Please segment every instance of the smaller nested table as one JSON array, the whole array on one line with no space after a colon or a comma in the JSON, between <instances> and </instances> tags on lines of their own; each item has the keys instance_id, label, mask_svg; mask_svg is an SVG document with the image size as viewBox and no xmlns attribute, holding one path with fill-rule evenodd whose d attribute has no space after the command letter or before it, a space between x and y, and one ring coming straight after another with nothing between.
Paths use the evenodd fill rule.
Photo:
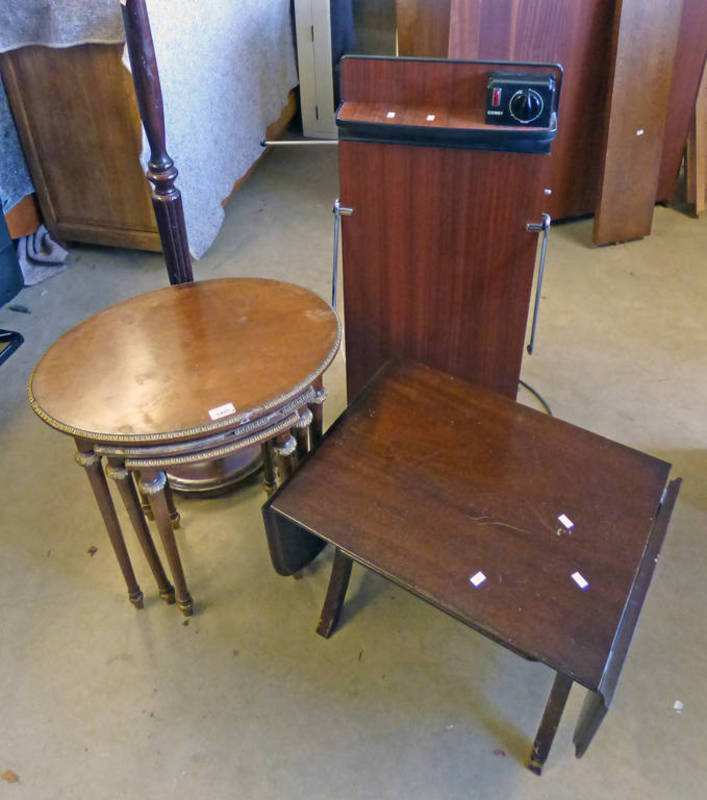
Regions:
<instances>
[{"instance_id":1,"label":"smaller nested table","mask_svg":"<svg viewBox=\"0 0 707 800\"><path fill-rule=\"evenodd\" d=\"M101 463L105 457L107 474L114 479L164 601L177 605L186 616L193 610L173 532L179 521L165 472L171 467L221 459L254 444L262 445L266 490L270 490L292 472L299 458L321 438L324 391L321 378L340 346L340 323L334 311L319 297L303 288L273 280L232 278L182 284L140 295L96 314L64 334L41 358L29 379L28 392L32 408L46 423L76 440L78 463L85 468L133 603L141 609L144 597L135 577ZM145 518L146 513L155 520L174 581L174 589L163 569Z\"/></svg>"},{"instance_id":2,"label":"smaller nested table","mask_svg":"<svg viewBox=\"0 0 707 800\"><path fill-rule=\"evenodd\" d=\"M609 707L679 490L679 479L666 486L669 464L523 406L497 394L412 362L393 362L384 367L327 433L318 448L265 505L264 514L274 565L282 575L301 569L325 539L336 546L332 575L318 630L326 638L332 633L343 604L353 560L363 564L516 653L543 662L557 672L528 766L539 775L546 759L573 681L590 689L575 735L576 755L582 756Z\"/></svg>"}]
</instances>

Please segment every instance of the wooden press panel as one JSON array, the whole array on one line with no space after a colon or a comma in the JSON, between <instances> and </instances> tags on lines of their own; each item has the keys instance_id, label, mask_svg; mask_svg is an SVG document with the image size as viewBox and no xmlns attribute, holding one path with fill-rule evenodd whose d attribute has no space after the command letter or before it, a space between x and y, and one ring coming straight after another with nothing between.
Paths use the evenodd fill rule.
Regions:
<instances>
[{"instance_id":1,"label":"wooden press panel","mask_svg":"<svg viewBox=\"0 0 707 800\"><path fill-rule=\"evenodd\" d=\"M348 394L351 399L390 356L410 357L515 398L517 392L538 236L527 231L525 224L539 220L546 203L540 178L545 156L525 153L503 153L452 147L416 146L412 138L410 144L398 144L340 141L341 204L355 209L352 216L343 217L343 262ZM467 119L472 126L482 126L488 72L508 65L397 59L353 58L342 62L342 104L339 117L355 106L359 120L388 103L419 114L426 109L440 109L450 117ZM553 71L552 66L537 67L535 71Z\"/></svg>"},{"instance_id":2,"label":"wooden press panel","mask_svg":"<svg viewBox=\"0 0 707 800\"><path fill-rule=\"evenodd\" d=\"M538 235L527 232L526 222L538 220L543 209L543 196L538 177L543 156L445 148L340 142L341 204L355 208L354 214L343 221L343 257L348 393L352 399L383 362L392 356L410 357L513 397L517 391Z\"/></svg>"},{"instance_id":3,"label":"wooden press panel","mask_svg":"<svg viewBox=\"0 0 707 800\"><path fill-rule=\"evenodd\" d=\"M409 108L436 108L475 120L474 124L485 125L484 120L488 76L490 72L500 70L554 75L558 84L562 82L562 71L557 65L548 63L512 66L496 61L481 62L477 61L374 57L346 57L341 61L342 80L341 93L343 105L337 113L337 118L346 115L347 104L375 107L386 104Z\"/></svg>"}]
</instances>

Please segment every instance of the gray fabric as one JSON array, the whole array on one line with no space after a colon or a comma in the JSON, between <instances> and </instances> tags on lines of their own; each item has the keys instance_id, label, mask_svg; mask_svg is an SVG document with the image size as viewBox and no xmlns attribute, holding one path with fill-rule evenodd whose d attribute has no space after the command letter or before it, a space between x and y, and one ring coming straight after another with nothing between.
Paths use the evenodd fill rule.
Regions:
<instances>
[{"instance_id":1,"label":"gray fabric","mask_svg":"<svg viewBox=\"0 0 707 800\"><path fill-rule=\"evenodd\" d=\"M197 259L207 250L218 233L224 216L221 202L229 195L236 180L242 176L262 152L259 143L267 126L279 117L290 89L297 84L297 77L289 0L147 0L164 99L168 150L180 172L177 184L182 191L190 248ZM33 42L59 46L89 42L119 42L124 40L119 0L0 0L0 51ZM143 143L143 164L147 159L146 141Z\"/></svg>"},{"instance_id":2,"label":"gray fabric","mask_svg":"<svg viewBox=\"0 0 707 800\"><path fill-rule=\"evenodd\" d=\"M62 47L85 43L118 43L124 40L119 0L0 0L0 52L34 44Z\"/></svg>"},{"instance_id":3,"label":"gray fabric","mask_svg":"<svg viewBox=\"0 0 707 800\"><path fill-rule=\"evenodd\" d=\"M0 79L0 199L2 203L2 210L5 214L18 203L24 197L34 191L34 187L28 171L18 137L13 117L8 102L4 85Z\"/></svg>"}]
</instances>

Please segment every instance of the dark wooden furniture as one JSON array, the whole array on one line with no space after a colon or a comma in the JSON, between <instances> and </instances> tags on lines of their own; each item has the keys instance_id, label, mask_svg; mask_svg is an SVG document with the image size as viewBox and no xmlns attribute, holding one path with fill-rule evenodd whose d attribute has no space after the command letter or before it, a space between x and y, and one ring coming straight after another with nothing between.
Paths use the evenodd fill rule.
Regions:
<instances>
[{"instance_id":1,"label":"dark wooden furniture","mask_svg":"<svg viewBox=\"0 0 707 800\"><path fill-rule=\"evenodd\" d=\"M679 487L679 479L666 486L670 465L427 367L409 362L392 362L383 369L327 433L319 447L263 508L275 568L284 575L302 568L324 539L336 547L332 578L317 632L327 637L332 632L343 603L352 560L365 565L518 654L547 664L558 673L531 754L530 769L541 772L573 681L591 690L574 736L577 755L582 756L610 704L657 558Z\"/></svg>"},{"instance_id":2,"label":"dark wooden furniture","mask_svg":"<svg viewBox=\"0 0 707 800\"><path fill-rule=\"evenodd\" d=\"M339 348L340 328L336 315L324 301L307 290L283 282L260 279L221 279L169 287L136 297L102 311L67 332L41 357L29 381L29 399L34 410L47 424L76 439L78 462L85 468L134 605L142 607L142 594L131 565L102 468L102 457L106 458L108 474L115 480L163 598L174 603L174 593L157 556L133 482L134 477L154 516L172 573L178 605L184 614L192 613L192 600L187 588L172 528L178 519L164 471L172 467L212 462L255 444L263 445L266 488L270 489L292 471L299 456L321 435L323 390L322 375Z\"/></svg>"},{"instance_id":3,"label":"dark wooden furniture","mask_svg":"<svg viewBox=\"0 0 707 800\"><path fill-rule=\"evenodd\" d=\"M121 7L132 74L139 111L151 151L146 178L153 184L151 200L165 258L170 285L193 281L192 268L180 190L174 185L179 172L166 149L164 112L162 95L157 64L145 0L124 0Z\"/></svg>"},{"instance_id":4,"label":"dark wooden furniture","mask_svg":"<svg viewBox=\"0 0 707 800\"><path fill-rule=\"evenodd\" d=\"M469 3L452 0L449 21L449 56L453 58L484 58L518 60L554 61L562 64L565 70L562 101L562 123L550 157L543 163L543 186L551 189L552 195L547 197L544 209L555 219L578 216L594 211L600 164L611 24L615 0L566 0L560 6L552 0L524 0L514 3L501 3L491 0Z\"/></svg>"},{"instance_id":5,"label":"dark wooden furniture","mask_svg":"<svg viewBox=\"0 0 707 800\"><path fill-rule=\"evenodd\" d=\"M487 75L500 65L491 63L353 57L342 59L342 105L339 111L341 204L354 210L343 221L342 238L348 393L353 398L383 362L394 355L414 358L514 397L517 389L538 237L526 228L540 219L547 199L541 179L545 155L466 149L479 146L476 136L501 133L497 127L484 125ZM526 128L504 128L506 148L521 147L532 133ZM559 77L557 66L519 67L515 69L554 72ZM371 130L371 124L387 129L396 143ZM421 146L421 139L435 132L439 144ZM552 138L549 129L538 129L532 135Z\"/></svg>"},{"instance_id":6,"label":"dark wooden furniture","mask_svg":"<svg viewBox=\"0 0 707 800\"><path fill-rule=\"evenodd\" d=\"M598 207L604 151L605 116L611 91L612 39L626 3L619 0L518 0L512 3L499 0L397 0L399 55L556 61L565 67L562 107L562 125L546 167L544 184L553 190L546 209L556 219L594 213ZM650 123L638 121L629 132L634 139L626 138L609 158L619 164L632 161L636 129L644 128L652 138L657 135L656 121L666 120L660 145L640 143L639 150L642 161L651 153L650 174L660 171L659 185L643 180L633 186L629 203L637 203L639 190L654 191L652 200L669 201L674 192L707 42L707 5L701 0L682 0L682 13L673 0L637 4L636 24L647 27L643 33L632 33L620 58L630 57L637 65L627 84L622 76L619 91L628 90L630 109L644 104L644 120L650 118ZM656 62L664 56L679 19L680 32L663 74L655 72ZM626 96L617 106L616 125L621 126ZM613 217L616 226L624 215L623 209ZM646 194L642 208L651 207L651 198ZM621 237L629 238L630 226Z\"/></svg>"},{"instance_id":7,"label":"dark wooden furniture","mask_svg":"<svg viewBox=\"0 0 707 800\"><path fill-rule=\"evenodd\" d=\"M594 244L609 244L643 237L650 233L657 194L665 130L680 23L682 0L653 0L649 4L637 0L620 0L617 4L612 46L611 71L604 129L603 161L593 234Z\"/></svg>"},{"instance_id":8,"label":"dark wooden furniture","mask_svg":"<svg viewBox=\"0 0 707 800\"><path fill-rule=\"evenodd\" d=\"M611 27L616 0L566 0L559 5L553 0L521 0L513 3L483 0L471 3L464 0L397 0L400 55L524 61L550 61L562 64L565 70L562 94L562 122L550 156L543 165L543 187L551 189L552 195L546 197L543 210L556 219L593 213L595 205L600 164Z\"/></svg>"}]
</instances>

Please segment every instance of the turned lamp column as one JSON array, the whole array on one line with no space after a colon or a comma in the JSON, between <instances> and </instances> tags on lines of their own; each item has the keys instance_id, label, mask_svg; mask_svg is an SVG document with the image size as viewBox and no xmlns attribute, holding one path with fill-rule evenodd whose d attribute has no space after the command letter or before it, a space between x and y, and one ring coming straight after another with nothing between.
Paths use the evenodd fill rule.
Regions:
<instances>
[{"instance_id":1,"label":"turned lamp column","mask_svg":"<svg viewBox=\"0 0 707 800\"><path fill-rule=\"evenodd\" d=\"M180 190L174 184L178 171L166 150L163 102L154 48L145 0L121 0L122 12L128 50L139 111L151 151L147 174L148 179L153 185L152 200L171 285L190 282L193 278Z\"/></svg>"}]
</instances>

